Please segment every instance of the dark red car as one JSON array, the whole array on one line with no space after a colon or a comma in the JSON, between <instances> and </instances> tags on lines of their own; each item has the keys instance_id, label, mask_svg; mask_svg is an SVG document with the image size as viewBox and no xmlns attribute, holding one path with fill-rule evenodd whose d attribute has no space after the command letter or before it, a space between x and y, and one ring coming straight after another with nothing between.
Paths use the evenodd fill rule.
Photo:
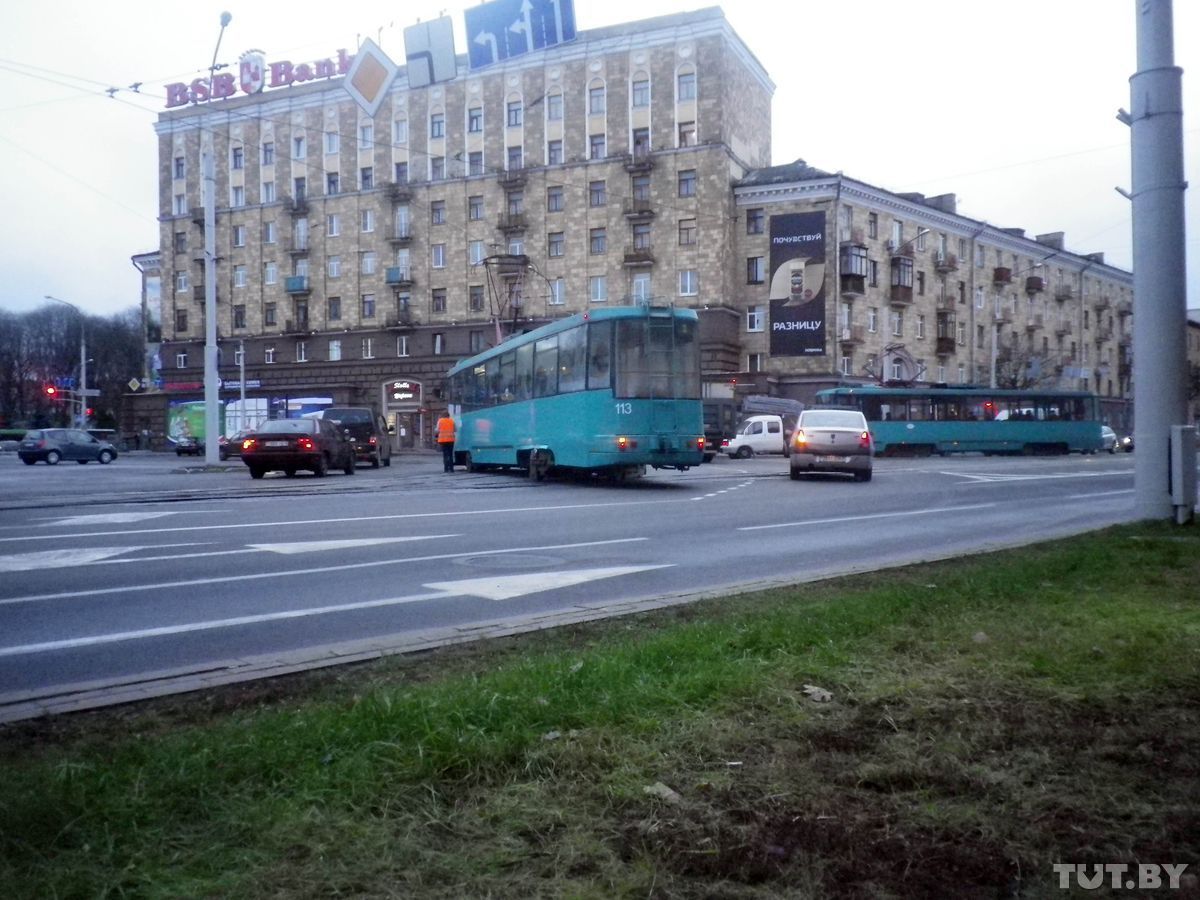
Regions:
<instances>
[{"instance_id":1,"label":"dark red car","mask_svg":"<svg viewBox=\"0 0 1200 900\"><path fill-rule=\"evenodd\" d=\"M330 469L339 469L349 476L355 473L355 457L353 439L328 421L312 418L270 420L262 423L245 437L242 443L241 457L253 478L260 479L269 471L282 471L290 478L300 470L312 471L316 477L324 477Z\"/></svg>"}]
</instances>

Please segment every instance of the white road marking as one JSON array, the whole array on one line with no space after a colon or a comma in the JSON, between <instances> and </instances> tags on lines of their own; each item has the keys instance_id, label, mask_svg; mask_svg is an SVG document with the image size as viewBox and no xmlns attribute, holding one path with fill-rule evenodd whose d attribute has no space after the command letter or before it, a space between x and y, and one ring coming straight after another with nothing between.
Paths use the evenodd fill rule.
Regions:
<instances>
[{"instance_id":1,"label":"white road marking","mask_svg":"<svg viewBox=\"0 0 1200 900\"><path fill-rule=\"evenodd\" d=\"M67 548L4 556L0 556L0 572L15 572L41 570L88 565L107 560L115 556L144 549L140 547L99 547L95 548Z\"/></svg>"},{"instance_id":2,"label":"white road marking","mask_svg":"<svg viewBox=\"0 0 1200 900\"><path fill-rule=\"evenodd\" d=\"M81 515L64 518L52 519L41 523L41 527L74 526L83 526L103 524L117 524L139 522L168 516L174 513L167 511L165 512L120 512L101 514Z\"/></svg>"},{"instance_id":3,"label":"white road marking","mask_svg":"<svg viewBox=\"0 0 1200 900\"><path fill-rule=\"evenodd\" d=\"M399 605L458 596L476 596L491 600L501 600L607 578L667 567L666 564L538 573L427 584L422 586L435 589L428 593L334 605L290 610L89 636L34 644L0 647L0 657L25 655L195 632Z\"/></svg>"},{"instance_id":4,"label":"white road marking","mask_svg":"<svg viewBox=\"0 0 1200 900\"><path fill-rule=\"evenodd\" d=\"M971 482L978 483L987 483L1081 478L1108 477L1113 476L1113 472L1077 472L1067 473L1033 474L983 473L976 474L961 472L951 472L943 471L938 474L951 475L967 479Z\"/></svg>"},{"instance_id":5,"label":"white road marking","mask_svg":"<svg viewBox=\"0 0 1200 900\"><path fill-rule=\"evenodd\" d=\"M764 525L738 527L737 531L749 531L779 528L796 527L862 521L880 519L917 516L949 512L966 511L990 508L999 505L994 503L980 504L907 511L808 520L786 523L779 523Z\"/></svg>"},{"instance_id":6,"label":"white road marking","mask_svg":"<svg viewBox=\"0 0 1200 900\"><path fill-rule=\"evenodd\" d=\"M248 544L251 549L285 555L299 554L329 550L337 550L397 543L436 539L444 539L461 536L456 534L440 534L403 537L386 537L321 541L259 544Z\"/></svg>"},{"instance_id":7,"label":"white road marking","mask_svg":"<svg viewBox=\"0 0 1200 900\"><path fill-rule=\"evenodd\" d=\"M263 579L275 579L305 575L354 570L470 556L474 557L600 546L647 541L646 536L595 541L465 552L461 551L417 557L402 557L337 565L290 570L282 572L266 572L205 578L81 590L0 599L0 607L49 600L101 596L111 594L126 594L138 591L161 591L175 588L201 586L229 582L246 582Z\"/></svg>"}]
</instances>

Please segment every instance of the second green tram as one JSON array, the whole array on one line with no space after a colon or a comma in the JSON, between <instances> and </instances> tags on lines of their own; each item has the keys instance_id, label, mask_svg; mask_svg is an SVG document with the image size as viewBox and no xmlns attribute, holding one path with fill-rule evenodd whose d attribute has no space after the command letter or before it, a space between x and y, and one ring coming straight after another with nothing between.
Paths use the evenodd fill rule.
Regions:
<instances>
[{"instance_id":1,"label":"second green tram","mask_svg":"<svg viewBox=\"0 0 1200 900\"><path fill-rule=\"evenodd\" d=\"M539 480L554 467L621 475L649 467L685 470L704 461L704 440L697 313L693 310L641 305L593 310L565 318L509 340L455 365L449 372L451 413L457 420L456 456L471 470L522 467Z\"/></svg>"}]
</instances>

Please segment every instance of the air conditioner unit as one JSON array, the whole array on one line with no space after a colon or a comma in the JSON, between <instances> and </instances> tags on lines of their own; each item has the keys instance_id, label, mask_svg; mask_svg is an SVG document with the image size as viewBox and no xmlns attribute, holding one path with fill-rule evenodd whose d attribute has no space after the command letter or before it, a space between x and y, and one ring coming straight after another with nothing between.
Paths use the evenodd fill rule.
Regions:
<instances>
[{"instance_id":1,"label":"air conditioner unit","mask_svg":"<svg viewBox=\"0 0 1200 900\"><path fill-rule=\"evenodd\" d=\"M899 245L895 240L889 239L886 243L886 248L889 252L893 252L898 249Z\"/></svg>"}]
</instances>

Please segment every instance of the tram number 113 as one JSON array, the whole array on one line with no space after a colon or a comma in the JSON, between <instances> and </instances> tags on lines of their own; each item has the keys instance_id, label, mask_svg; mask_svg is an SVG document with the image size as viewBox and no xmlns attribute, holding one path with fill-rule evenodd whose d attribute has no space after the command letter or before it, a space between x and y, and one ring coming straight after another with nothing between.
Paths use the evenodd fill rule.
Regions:
<instances>
[{"instance_id":1,"label":"tram number 113","mask_svg":"<svg viewBox=\"0 0 1200 900\"><path fill-rule=\"evenodd\" d=\"M616 414L619 415L632 415L632 404L628 402L619 402L615 404Z\"/></svg>"}]
</instances>

